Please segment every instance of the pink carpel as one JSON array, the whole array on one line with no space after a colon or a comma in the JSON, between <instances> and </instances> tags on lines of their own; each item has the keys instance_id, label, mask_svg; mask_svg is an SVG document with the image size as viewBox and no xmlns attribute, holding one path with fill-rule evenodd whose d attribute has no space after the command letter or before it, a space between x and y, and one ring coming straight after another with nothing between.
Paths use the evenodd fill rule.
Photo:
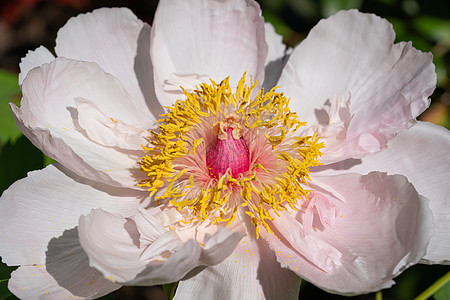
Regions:
<instances>
[{"instance_id":1,"label":"pink carpel","mask_svg":"<svg viewBox=\"0 0 450 300\"><path fill-rule=\"evenodd\" d=\"M220 174L225 174L229 167L230 169L230 175L235 178L236 178L238 174L248 171L249 167L249 151L246 142L242 136L236 140L232 135L233 128L230 127L226 130L227 134L227 139L222 140L217 137L213 146L207 151L206 162L210 175L216 178L220 178Z\"/></svg>"}]
</instances>

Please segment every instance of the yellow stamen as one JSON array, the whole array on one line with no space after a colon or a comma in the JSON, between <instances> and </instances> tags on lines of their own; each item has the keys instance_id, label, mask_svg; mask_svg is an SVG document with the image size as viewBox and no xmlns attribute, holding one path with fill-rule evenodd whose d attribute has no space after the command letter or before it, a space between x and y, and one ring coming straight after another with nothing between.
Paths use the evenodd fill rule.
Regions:
<instances>
[{"instance_id":1,"label":"yellow stamen","mask_svg":"<svg viewBox=\"0 0 450 300\"><path fill-rule=\"evenodd\" d=\"M309 179L309 168L319 164L320 149L324 147L317 136L292 137L292 133L307 123L298 121L297 114L289 110L289 100L281 93L274 92L278 86L266 93L262 90L252 99L251 94L257 83L253 81L250 86L245 85L245 73L238 84L235 94L232 93L228 78L217 84L211 80L211 84L202 83L193 93L183 89L186 99L177 101L172 107L166 107L168 111L159 121L158 130L150 131L152 137L149 141L150 146L142 146L147 155L141 158L141 170L147 174L147 178L138 185L148 188L152 197L159 189L165 191L155 199L179 209L188 208L193 216L191 220L201 222L209 219L214 224L233 222L239 206L249 216L256 229L256 235L259 236L259 227L262 226L271 233L270 222L288 207L295 210L298 199L306 198L309 192L305 187ZM230 173L230 169L218 178L212 178L201 186L198 182L198 172L184 165L184 161L197 161L206 154L198 156L198 149L206 150L207 146L203 137L191 133L201 127L202 121L212 125L212 130L220 134L224 132L223 128L232 127L238 139L242 137L244 131L263 134L274 155L285 167L285 171L276 175L268 182L261 179L263 173L267 179L270 174L263 162L256 162L251 165L248 171L234 178Z\"/></svg>"}]
</instances>

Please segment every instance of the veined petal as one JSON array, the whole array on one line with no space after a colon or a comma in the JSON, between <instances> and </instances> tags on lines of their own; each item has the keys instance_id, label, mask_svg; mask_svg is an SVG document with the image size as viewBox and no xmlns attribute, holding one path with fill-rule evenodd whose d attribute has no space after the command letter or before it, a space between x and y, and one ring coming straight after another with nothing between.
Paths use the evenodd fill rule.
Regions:
<instances>
[{"instance_id":1,"label":"veined petal","mask_svg":"<svg viewBox=\"0 0 450 300\"><path fill-rule=\"evenodd\" d=\"M57 58L52 62L30 71L22 86L23 96L21 107L11 106L19 127L24 134L39 148L47 155L55 159L81 176L105 182L112 185L134 187L138 179L131 177L137 173L138 166L136 162L141 153L130 154L115 148L105 147L89 139L82 130L78 128L78 114L76 107L75 98L83 98L95 103L102 113L114 120L129 124L139 129L149 129L142 126L147 118L132 102L129 95L117 80L109 74L104 73L96 64L71 60L63 58Z\"/></svg>"},{"instance_id":2,"label":"veined petal","mask_svg":"<svg viewBox=\"0 0 450 300\"><path fill-rule=\"evenodd\" d=\"M111 214L101 210L93 210L89 215L81 217L79 226L80 242L90 258L90 265L100 270L107 279L116 282L120 282L127 285L151 285L168 283L178 281L196 267L217 264L226 258L234 249L242 237L240 233L232 232L222 228L212 236L207 236L203 246L199 245L195 240L191 239L184 243L180 239L175 231L164 228L159 222L165 218L154 217L155 212L150 210L142 210L133 219L127 219L117 214ZM96 228L95 232L90 228Z\"/></svg>"},{"instance_id":3,"label":"veined petal","mask_svg":"<svg viewBox=\"0 0 450 300\"><path fill-rule=\"evenodd\" d=\"M295 272L301 277L328 291L348 295L366 293L389 287L394 283L392 279L409 266L418 262L425 253L429 241L433 233L433 218L426 199L418 195L413 187L404 176L396 175L388 176L384 173L373 172L363 176L354 173L328 177L312 178L311 188L333 202L339 213L331 226L322 224L316 215L313 225L313 230L306 235L322 242L314 247L305 247L299 244L304 233L302 224L304 216L300 210L297 214L283 213L281 218L275 218L274 225L275 235L262 233L263 238L267 239L270 246L277 254L278 262ZM331 194L313 185L316 180L332 188L345 198L345 203L337 199ZM329 262L325 265L322 261Z\"/></svg>"},{"instance_id":4,"label":"veined petal","mask_svg":"<svg viewBox=\"0 0 450 300\"><path fill-rule=\"evenodd\" d=\"M21 59L21 63L19 64L20 68L19 79L19 85L23 85L22 84L25 78L29 71L36 67L39 67L46 63L49 63L55 59L53 55L48 49L43 46L41 46L33 51L28 51L25 57Z\"/></svg>"},{"instance_id":5,"label":"veined petal","mask_svg":"<svg viewBox=\"0 0 450 300\"><path fill-rule=\"evenodd\" d=\"M267 46L264 40L264 25L259 6L254 0L219 1L201 0L176 0L174 1L161 1L158 6L152 28L151 56L154 66L155 91L161 104L166 106L173 104L175 100L183 96L183 92L179 88L181 79L185 75L201 75L201 81L195 80L192 76L192 87L210 78L218 82L229 76L233 91L236 87L239 79L245 71L248 79L251 75L261 84L264 77L264 65L267 53ZM177 90L173 91L172 86L176 86Z\"/></svg>"},{"instance_id":6,"label":"veined petal","mask_svg":"<svg viewBox=\"0 0 450 300\"><path fill-rule=\"evenodd\" d=\"M339 98L350 96L349 111L351 118L348 124L341 124L346 127L331 151L327 134L321 134L327 149L321 161L329 163L349 158L359 158L368 153L374 153L386 147L388 141L398 132L413 125L416 117L429 106L429 97L433 91L436 83L436 76L431 53L423 53L413 48L410 43L393 44L395 35L391 24L375 15L365 14L353 10L340 12L325 20L320 21L311 31L306 39L294 49L278 83L290 99L293 110L297 112L301 120L307 121L310 126L320 125L317 129L335 126L332 119L339 116L329 116L327 120L323 120L324 109L331 101L331 107ZM336 138L336 132L329 133L329 138Z\"/></svg>"},{"instance_id":7,"label":"veined petal","mask_svg":"<svg viewBox=\"0 0 450 300\"><path fill-rule=\"evenodd\" d=\"M153 86L153 70L150 58L150 26L142 22L128 8L102 8L86 14L81 14L70 19L58 32L55 50L58 56L97 63L104 71L111 74L120 81L131 96L130 100L136 105L147 118L140 125L152 126L159 114L163 111L156 98Z\"/></svg>"},{"instance_id":8,"label":"veined petal","mask_svg":"<svg viewBox=\"0 0 450 300\"><path fill-rule=\"evenodd\" d=\"M87 256L79 244L77 232L75 228L70 230L66 230L63 235L50 241L46 255L47 257L45 265L36 264L38 265L22 266L14 271L8 285L9 288L14 294L22 299L94 299L107 294L121 287L121 285L116 284L106 279L95 269L89 266L89 261Z\"/></svg>"},{"instance_id":9,"label":"veined petal","mask_svg":"<svg viewBox=\"0 0 450 300\"><path fill-rule=\"evenodd\" d=\"M283 269L277 261L275 255L269 248L264 240L260 239L256 240L246 237L241 241L236 249L226 260L215 266L210 267L193 277L186 280L180 281L176 291L175 299L287 299L292 288L297 292L294 299L297 299L300 280L293 272Z\"/></svg>"},{"instance_id":10,"label":"veined petal","mask_svg":"<svg viewBox=\"0 0 450 300\"><path fill-rule=\"evenodd\" d=\"M91 209L100 207L108 211L120 213L126 217L135 214L140 201L146 197L146 193L138 192L134 190L117 188L90 181L78 176L58 164L48 166L44 170L30 172L27 177L16 182L5 191L0 199L0 254L7 265L44 264L46 259L45 252L51 239L59 236L66 230L76 226L80 215L88 213Z\"/></svg>"},{"instance_id":11,"label":"veined petal","mask_svg":"<svg viewBox=\"0 0 450 300\"><path fill-rule=\"evenodd\" d=\"M315 168L318 174L338 174L346 172L354 172L365 174L375 170L386 172L390 174L401 174L407 177L417 190L419 194L424 196L430 200L429 204L434 216L435 232L431 240L424 258L427 263L450 263L450 238L449 234L450 228L450 188L448 181L450 170L450 156L447 151L450 147L450 132L443 127L424 122L420 122L409 129L401 132L389 142L387 149L374 155L365 157L361 160L348 160L328 166Z\"/></svg>"}]
</instances>

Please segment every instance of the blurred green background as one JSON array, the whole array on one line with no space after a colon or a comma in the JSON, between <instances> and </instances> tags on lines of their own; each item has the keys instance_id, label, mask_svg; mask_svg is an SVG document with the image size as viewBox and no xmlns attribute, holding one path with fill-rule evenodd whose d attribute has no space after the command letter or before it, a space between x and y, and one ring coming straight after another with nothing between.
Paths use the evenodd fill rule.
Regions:
<instances>
[{"instance_id":1,"label":"blurred green background","mask_svg":"<svg viewBox=\"0 0 450 300\"><path fill-rule=\"evenodd\" d=\"M52 162L30 143L20 132L15 125L8 103L12 102L19 105L21 96L17 81L20 59L29 51L43 45L49 49L53 50L57 31L72 16L104 6L127 6L141 19L151 24L158 1L120 0L103 1L91 0L11 0L0 2L0 193L18 179L26 176L29 171L39 169ZM364 12L374 13L389 20L393 25L397 35L397 41L412 41L414 47L433 54L438 80L436 89L432 97L432 106L419 118L450 128L450 0L423 0L319 0L259 0L265 19L273 24L288 46L294 46L300 42L320 19L328 16L342 9L356 8ZM450 270L449 266L432 266L418 265L409 269L396 279L397 284L393 288L383 291L383 299L412 299ZM165 299L165 295L161 287L125 287L101 299ZM371 294L354 297L343 297L329 294L304 281L300 294L300 299L375 299L375 294ZM0 299L17 299L7 290L7 281L13 268L0 263ZM447 285L434 295L435 300L450 299L450 284Z\"/></svg>"}]
</instances>

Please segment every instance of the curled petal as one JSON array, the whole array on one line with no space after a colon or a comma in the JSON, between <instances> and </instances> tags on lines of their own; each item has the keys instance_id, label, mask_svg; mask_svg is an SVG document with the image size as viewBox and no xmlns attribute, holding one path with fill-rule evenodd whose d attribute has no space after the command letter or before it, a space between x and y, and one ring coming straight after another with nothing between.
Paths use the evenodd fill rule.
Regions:
<instances>
[{"instance_id":1,"label":"curled petal","mask_svg":"<svg viewBox=\"0 0 450 300\"><path fill-rule=\"evenodd\" d=\"M338 176L313 178L311 187L334 203L340 212L332 226L322 226L318 218L314 219L313 230L305 236L321 243L305 244L302 238L304 216L301 210L295 215L286 213L274 220L275 236L263 232L263 237L268 240L270 247L278 254L277 258L280 263L315 285L332 292L348 295L366 293L389 287L393 284L393 278L409 266L416 263L423 257L433 232L433 218L426 199L418 195L413 187L404 176L396 175L388 176L383 173L373 172L363 176L352 173ZM345 203L337 199L334 195L314 186L314 181L321 181L326 185L331 186L345 198Z\"/></svg>"},{"instance_id":2,"label":"curled petal","mask_svg":"<svg viewBox=\"0 0 450 300\"><path fill-rule=\"evenodd\" d=\"M366 174L374 170L378 170L392 174L401 174L407 177L417 190L419 194L424 196L430 200L429 205L434 217L435 231L429 245L423 262L430 263L450 263L450 257L450 204L450 187L448 183L450 168L450 156L447 151L450 147L450 132L443 127L423 122L419 122L411 128L401 132L389 142L387 149L374 155L365 157L361 160L349 160L323 167L317 168L318 174L341 174L345 172L356 172L362 174Z\"/></svg>"},{"instance_id":3,"label":"curled petal","mask_svg":"<svg viewBox=\"0 0 450 300\"><path fill-rule=\"evenodd\" d=\"M307 38L294 49L284 69L278 84L290 99L292 107L302 121L307 121L309 125L320 125L321 109L327 102L336 101L347 94L351 94L350 110L353 115L340 146L324 154L322 162L330 163L349 158L359 158L369 153L374 153L386 147L388 141L400 130L411 127L415 122L415 118L429 106L429 97L435 88L436 78L431 53L423 53L413 48L411 44L402 42L393 45L395 34L390 23L374 15L352 11L342 11L331 17L321 21L312 29Z\"/></svg>"},{"instance_id":4,"label":"curled petal","mask_svg":"<svg viewBox=\"0 0 450 300\"><path fill-rule=\"evenodd\" d=\"M33 51L28 51L25 57L21 59L21 63L19 64L20 68L19 79L19 85L23 85L22 84L25 78L29 71L36 67L39 67L46 63L49 63L55 59L53 55L46 47L41 46Z\"/></svg>"},{"instance_id":5,"label":"curled petal","mask_svg":"<svg viewBox=\"0 0 450 300\"><path fill-rule=\"evenodd\" d=\"M196 267L217 264L227 257L234 249L242 237L241 233L234 233L222 228L214 235L205 237L204 246L199 245L195 240L191 239L184 243L180 239L175 231L164 228L159 222L162 218L156 218L152 212L142 210L134 219L126 219L117 214L110 214L100 210L93 210L89 215L81 217L79 226L80 242L90 258L90 264L101 271L105 277L112 281L119 282L129 285L153 285L174 282L180 280ZM91 228L97 228L93 232Z\"/></svg>"},{"instance_id":6,"label":"curled petal","mask_svg":"<svg viewBox=\"0 0 450 300\"><path fill-rule=\"evenodd\" d=\"M130 96L116 79L109 74L103 72L96 64L71 60L63 58L57 58L52 62L29 72L22 86L23 97L20 109L11 103L12 109L19 127L24 134L39 148L46 154L82 176L118 186L134 187L138 180L132 177L138 168L136 161L141 153L132 155L94 142L78 130L76 122L78 118L75 99L80 98L87 99L93 103L107 116L143 130L142 126L148 118L129 100Z\"/></svg>"},{"instance_id":7,"label":"curled petal","mask_svg":"<svg viewBox=\"0 0 450 300\"><path fill-rule=\"evenodd\" d=\"M153 69L150 57L150 26L139 20L128 8L99 8L90 13L82 14L72 18L58 31L55 50L58 56L97 63L104 71L111 74L119 80L131 96L131 101L147 116L147 120L143 120L142 125L152 126L159 114L163 111L156 98L153 86Z\"/></svg>"},{"instance_id":8,"label":"curled petal","mask_svg":"<svg viewBox=\"0 0 450 300\"><path fill-rule=\"evenodd\" d=\"M108 147L117 147L121 149L132 150L140 150L142 149L141 145L146 145L150 136L149 132L124 123L124 122L110 118L100 111L98 107L91 101L81 98L76 98L75 101L76 107L78 114L78 123L80 129L85 131L89 138L96 142Z\"/></svg>"}]
</instances>

